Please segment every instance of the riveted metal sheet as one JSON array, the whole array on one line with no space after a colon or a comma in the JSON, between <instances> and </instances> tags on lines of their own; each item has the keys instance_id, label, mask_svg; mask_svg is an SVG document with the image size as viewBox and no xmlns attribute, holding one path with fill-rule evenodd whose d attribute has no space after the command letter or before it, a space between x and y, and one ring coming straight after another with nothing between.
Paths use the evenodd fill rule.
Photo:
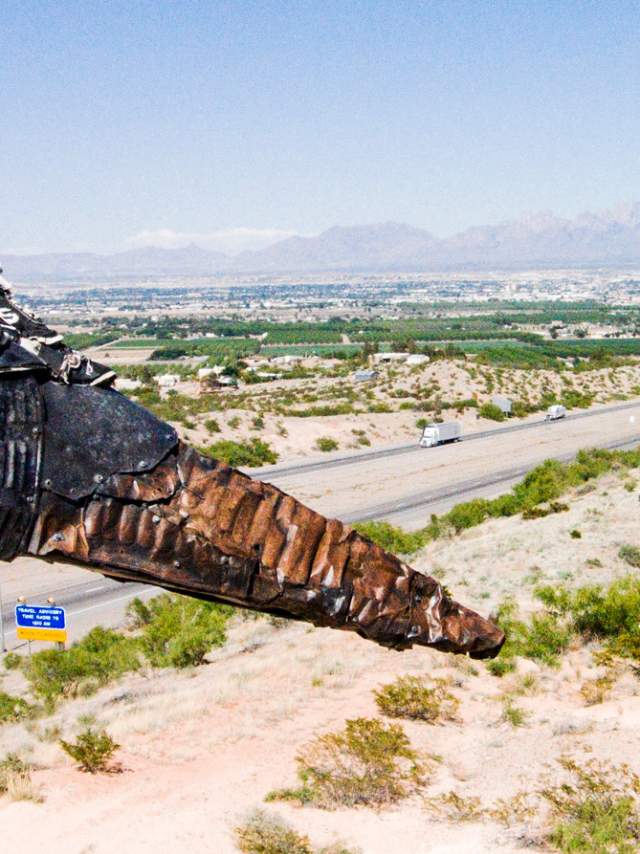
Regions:
<instances>
[{"instance_id":1,"label":"riveted metal sheet","mask_svg":"<svg viewBox=\"0 0 640 854\"><path fill-rule=\"evenodd\" d=\"M46 412L42 482L43 488L72 499L83 498L90 494L115 473L150 472L171 450L178 443L175 431L152 414L113 389L48 382L42 386Z\"/></svg>"},{"instance_id":2,"label":"riveted metal sheet","mask_svg":"<svg viewBox=\"0 0 640 854\"><path fill-rule=\"evenodd\" d=\"M0 560L10 560L18 553L35 517L40 475L42 432L44 414L38 383L30 374L17 374L3 378L0 384Z\"/></svg>"},{"instance_id":3,"label":"riveted metal sheet","mask_svg":"<svg viewBox=\"0 0 640 854\"><path fill-rule=\"evenodd\" d=\"M38 371L46 371L47 367L43 361L33 354L15 342L8 342L0 352L0 374L21 372Z\"/></svg>"}]
</instances>

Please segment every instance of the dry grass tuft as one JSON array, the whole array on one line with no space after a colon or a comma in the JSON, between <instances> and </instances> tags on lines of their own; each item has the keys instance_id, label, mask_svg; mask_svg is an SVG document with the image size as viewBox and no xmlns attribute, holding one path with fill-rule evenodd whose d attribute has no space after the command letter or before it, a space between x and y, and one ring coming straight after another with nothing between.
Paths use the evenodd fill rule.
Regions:
<instances>
[{"instance_id":1,"label":"dry grass tuft","mask_svg":"<svg viewBox=\"0 0 640 854\"><path fill-rule=\"evenodd\" d=\"M460 701L448 691L448 682L444 679L435 679L432 686L427 685L424 680L413 676L403 676L377 690L374 694L378 708L384 714L390 717L420 720L430 723L456 720Z\"/></svg>"}]
</instances>

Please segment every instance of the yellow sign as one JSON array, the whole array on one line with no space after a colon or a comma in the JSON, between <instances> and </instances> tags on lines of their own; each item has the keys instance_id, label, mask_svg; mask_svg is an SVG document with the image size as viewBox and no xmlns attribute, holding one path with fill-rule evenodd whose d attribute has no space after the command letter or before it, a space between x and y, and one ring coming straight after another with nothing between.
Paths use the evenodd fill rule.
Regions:
<instances>
[{"instance_id":1,"label":"yellow sign","mask_svg":"<svg viewBox=\"0 0 640 854\"><path fill-rule=\"evenodd\" d=\"M16 631L18 639L27 640L36 640L63 643L67 641L67 631L63 629L40 628L34 627L17 627Z\"/></svg>"}]
</instances>

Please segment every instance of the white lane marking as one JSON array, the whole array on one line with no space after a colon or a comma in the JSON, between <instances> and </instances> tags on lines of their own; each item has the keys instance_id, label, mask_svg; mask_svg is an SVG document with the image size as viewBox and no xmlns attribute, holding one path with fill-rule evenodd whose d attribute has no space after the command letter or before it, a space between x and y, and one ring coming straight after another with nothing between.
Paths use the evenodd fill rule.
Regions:
<instances>
[{"instance_id":1,"label":"white lane marking","mask_svg":"<svg viewBox=\"0 0 640 854\"><path fill-rule=\"evenodd\" d=\"M72 615L76 615L88 612L100 608L108 607L110 605L133 598L136 596L140 595L140 591L139 593L131 593L116 599L110 599L104 603L87 607L79 610L68 612Z\"/></svg>"}]
</instances>

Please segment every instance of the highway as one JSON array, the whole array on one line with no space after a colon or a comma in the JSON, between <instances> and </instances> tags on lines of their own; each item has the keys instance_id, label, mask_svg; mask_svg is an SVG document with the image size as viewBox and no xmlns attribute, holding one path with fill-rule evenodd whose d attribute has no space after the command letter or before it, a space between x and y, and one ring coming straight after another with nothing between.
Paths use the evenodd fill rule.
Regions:
<instances>
[{"instance_id":1,"label":"highway","mask_svg":"<svg viewBox=\"0 0 640 854\"><path fill-rule=\"evenodd\" d=\"M505 492L528 471L547 458L570 460L581 447L627 448L640 443L640 401L582 411L552 424L538 419L468 434L462 442L430 449L419 448L416 443L393 446L376 450L275 466L251 471L252 475L270 481L326 515L352 522L367 519L386 519L411 529L425 524L431 513L442 513L455 504L478 496L491 497ZM29 558L22 558L0 569L0 589L7 647L12 648L16 645L13 609L18 594L41 603L50 595L68 610L72 638L83 635L93 624L115 625L120 622L127 603L136 595L151 596L158 590L135 584L119 584L92 572L58 564L49 565Z\"/></svg>"}]
</instances>

